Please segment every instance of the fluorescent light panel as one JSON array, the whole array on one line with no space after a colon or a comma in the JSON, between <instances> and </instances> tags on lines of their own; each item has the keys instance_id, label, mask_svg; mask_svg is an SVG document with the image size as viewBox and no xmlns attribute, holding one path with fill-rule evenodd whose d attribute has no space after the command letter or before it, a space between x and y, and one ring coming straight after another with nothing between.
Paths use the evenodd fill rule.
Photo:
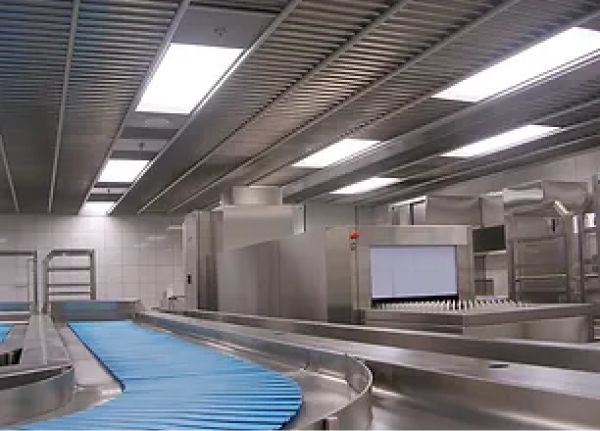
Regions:
<instances>
[{"instance_id":1,"label":"fluorescent light panel","mask_svg":"<svg viewBox=\"0 0 600 431\"><path fill-rule=\"evenodd\" d=\"M550 134L559 129L558 127L554 127L541 125L527 125L475 142L446 153L441 156L448 157L466 158L486 155L518 146L539 138Z\"/></svg>"},{"instance_id":2,"label":"fluorescent light panel","mask_svg":"<svg viewBox=\"0 0 600 431\"><path fill-rule=\"evenodd\" d=\"M98 216L102 216L107 214L113 206L115 202L111 201L89 201L85 202L80 211L80 215Z\"/></svg>"},{"instance_id":3,"label":"fluorescent light panel","mask_svg":"<svg viewBox=\"0 0 600 431\"><path fill-rule=\"evenodd\" d=\"M364 180L344 187L339 189L332 192L334 194L338 194L347 195L364 193L395 184L401 181L399 178L372 177Z\"/></svg>"},{"instance_id":4,"label":"fluorescent light panel","mask_svg":"<svg viewBox=\"0 0 600 431\"><path fill-rule=\"evenodd\" d=\"M356 139L348 138L337 142L301 160L293 165L294 167L305 168L322 168L349 157L357 154L367 149L380 142L376 140Z\"/></svg>"},{"instance_id":5,"label":"fluorescent light panel","mask_svg":"<svg viewBox=\"0 0 600 431\"><path fill-rule=\"evenodd\" d=\"M149 160L140 160L118 159L109 159L103 171L102 172L98 181L101 182L130 183L139 175L149 162Z\"/></svg>"},{"instance_id":6,"label":"fluorescent light panel","mask_svg":"<svg viewBox=\"0 0 600 431\"><path fill-rule=\"evenodd\" d=\"M189 114L232 65L243 50L236 48L230 48L200 45L171 43L166 53L152 78L135 111L181 114Z\"/></svg>"},{"instance_id":7,"label":"fluorescent light panel","mask_svg":"<svg viewBox=\"0 0 600 431\"><path fill-rule=\"evenodd\" d=\"M420 196L408 199L394 203L392 206L401 206L413 204L422 202L426 200L426 195L421 195L423 196Z\"/></svg>"},{"instance_id":8,"label":"fluorescent light panel","mask_svg":"<svg viewBox=\"0 0 600 431\"><path fill-rule=\"evenodd\" d=\"M542 78L546 74L566 66L572 66L585 60L587 56L600 49L600 32L578 27L573 27L554 36L484 70L464 80L433 96L435 98L445 99L469 102L476 102L510 89L516 89L518 85L536 81Z\"/></svg>"}]
</instances>

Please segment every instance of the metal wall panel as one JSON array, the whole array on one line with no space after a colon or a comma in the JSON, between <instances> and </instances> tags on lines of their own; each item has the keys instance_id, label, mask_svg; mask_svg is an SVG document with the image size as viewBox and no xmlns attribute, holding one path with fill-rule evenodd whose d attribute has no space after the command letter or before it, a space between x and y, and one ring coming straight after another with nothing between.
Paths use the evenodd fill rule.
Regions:
<instances>
[{"instance_id":1,"label":"metal wall panel","mask_svg":"<svg viewBox=\"0 0 600 431\"><path fill-rule=\"evenodd\" d=\"M214 239L214 249L217 253L225 250L242 247L259 242L267 241L296 233L296 213L301 210L298 206L278 205L267 205L255 206L242 206L224 207L211 211L211 216Z\"/></svg>"},{"instance_id":2,"label":"metal wall panel","mask_svg":"<svg viewBox=\"0 0 600 431\"><path fill-rule=\"evenodd\" d=\"M216 260L218 291L218 307L220 311L275 316L279 316L279 301L280 289L279 266L280 257L278 241L269 241L243 248L231 249L216 255Z\"/></svg>"},{"instance_id":3,"label":"metal wall panel","mask_svg":"<svg viewBox=\"0 0 600 431\"><path fill-rule=\"evenodd\" d=\"M444 225L463 224L473 226L481 226L481 215L479 197L475 196L456 196L428 195L425 203L426 207L425 224L434 225Z\"/></svg>"}]
</instances>

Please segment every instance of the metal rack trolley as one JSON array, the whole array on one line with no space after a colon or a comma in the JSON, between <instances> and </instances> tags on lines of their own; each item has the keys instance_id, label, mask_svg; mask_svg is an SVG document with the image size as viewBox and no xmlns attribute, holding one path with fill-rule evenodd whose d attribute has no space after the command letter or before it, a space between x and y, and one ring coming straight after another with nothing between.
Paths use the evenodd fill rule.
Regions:
<instances>
[{"instance_id":1,"label":"metal rack trolley","mask_svg":"<svg viewBox=\"0 0 600 431\"><path fill-rule=\"evenodd\" d=\"M43 259L44 277L44 299L43 312L48 313L50 306L50 296L66 296L73 295L77 296L86 295L87 299L96 300L96 273L95 250L91 249L54 249ZM50 273L59 273L62 272L89 272L89 281L85 282L50 282ZM89 261L88 265L51 265L52 260L58 257L87 257ZM53 291L53 288L62 288L68 290ZM88 288L83 290L80 288Z\"/></svg>"},{"instance_id":2,"label":"metal rack trolley","mask_svg":"<svg viewBox=\"0 0 600 431\"><path fill-rule=\"evenodd\" d=\"M39 301L38 285L37 260L37 251L33 250L0 250L0 257L28 257L32 263L32 278L31 276L32 284L31 289L28 289L28 301L30 304L30 308L32 312L40 312Z\"/></svg>"}]
</instances>

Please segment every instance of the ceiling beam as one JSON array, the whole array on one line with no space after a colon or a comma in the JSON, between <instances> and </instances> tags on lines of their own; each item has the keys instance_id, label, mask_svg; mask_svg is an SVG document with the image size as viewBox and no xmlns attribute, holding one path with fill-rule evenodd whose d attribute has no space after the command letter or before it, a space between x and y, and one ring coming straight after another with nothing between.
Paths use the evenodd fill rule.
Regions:
<instances>
[{"instance_id":1,"label":"ceiling beam","mask_svg":"<svg viewBox=\"0 0 600 431\"><path fill-rule=\"evenodd\" d=\"M450 173L409 188L400 193L390 194L364 204L369 206L386 204L425 194L438 189L500 172L525 166L535 162L542 162L550 158L566 156L575 152L585 151L597 147L600 142L600 132L566 141L554 146L540 148L533 151L519 153L500 160L493 160L488 163L479 163L459 171Z\"/></svg>"},{"instance_id":2,"label":"ceiling beam","mask_svg":"<svg viewBox=\"0 0 600 431\"><path fill-rule=\"evenodd\" d=\"M170 183L138 210L138 214L142 213L193 173L217 153L220 149L234 138L241 131L245 128L254 124L261 119L268 113L269 109L281 102L307 83L324 69L332 64L340 57L374 29L382 24L408 4L412 0L397 0L376 18L349 39L284 91L267 104L259 111L241 124L226 137L214 146L205 154L184 172Z\"/></svg>"},{"instance_id":3,"label":"ceiling beam","mask_svg":"<svg viewBox=\"0 0 600 431\"><path fill-rule=\"evenodd\" d=\"M14 208L15 212L19 213L20 211L19 203L14 185L12 176L9 164L5 146L4 140L2 135L0 135L0 156L1 156L6 175L12 198Z\"/></svg>"},{"instance_id":4,"label":"ceiling beam","mask_svg":"<svg viewBox=\"0 0 600 431\"><path fill-rule=\"evenodd\" d=\"M54 149L53 163L51 176L47 211L51 214L53 206L55 191L57 173L61 147L65 115L69 84L71 67L75 42L77 30L77 26L79 14L80 0L73 0L71 18L70 29L63 76L62 88L58 118Z\"/></svg>"},{"instance_id":5,"label":"ceiling beam","mask_svg":"<svg viewBox=\"0 0 600 431\"><path fill-rule=\"evenodd\" d=\"M80 209L89 198L101 174L109 159L115 145L126 126L129 116L133 114L154 73L165 55L178 27L186 12L190 6L191 0L181 0L178 8L172 20L152 62L129 107L121 122L118 130L103 157L102 163L89 184L87 192L83 200L80 205ZM148 167L146 167L134 182L135 183L146 171ZM111 210L115 208L120 199Z\"/></svg>"},{"instance_id":6,"label":"ceiling beam","mask_svg":"<svg viewBox=\"0 0 600 431\"><path fill-rule=\"evenodd\" d=\"M286 136L272 146L264 150L260 153L208 184L206 186L172 208L169 212L173 212L183 207L199 197L203 194L217 186L232 176L260 160L286 142L290 139L296 136L305 130L303 126L298 133L295 131L290 135ZM417 62L423 60L422 56L427 56L437 51L498 13L518 3L521 0L515 0L503 3L496 8L483 15L479 18L461 29L409 62L411 67ZM358 127L349 130L339 135L333 142L379 124L412 108L426 100L441 90L439 88L432 91L416 100L391 111L383 116L377 118ZM552 34L556 34L571 27L583 24L600 16L600 9L595 9L594 11L561 27ZM286 163L276 167L265 174L261 175L249 182L250 185L290 164ZM445 89L464 78L460 78L444 87ZM322 118L318 117L313 121L320 122ZM405 70L405 66L401 66L402 70ZM538 42L534 42L528 46L533 45ZM394 70L391 75L397 73ZM513 54L508 54L505 58L509 56ZM333 108L337 111L337 107ZM315 125L309 123L310 126Z\"/></svg>"},{"instance_id":7,"label":"ceiling beam","mask_svg":"<svg viewBox=\"0 0 600 431\"><path fill-rule=\"evenodd\" d=\"M151 168L154 163L160 159L195 119L199 113L209 100L236 69L254 52L261 46L264 42L276 29L295 9L300 4L302 0L290 0L285 7L273 20L265 30L239 58L234 63L196 106L178 130L162 148L158 154L153 159L144 169L133 182L129 188L116 202L110 212L111 214L125 198L128 194L137 184L140 178ZM93 187L92 183L88 197ZM141 97L142 92L137 96ZM134 110L135 105L131 105Z\"/></svg>"},{"instance_id":8,"label":"ceiling beam","mask_svg":"<svg viewBox=\"0 0 600 431\"><path fill-rule=\"evenodd\" d=\"M422 143L416 138L426 132L430 133L434 128L449 127L459 121L463 122L466 117L473 115L481 117L480 113L485 111L490 115L494 115L498 109L498 104L504 104L513 97L518 97L525 92L547 84L551 86L549 91L561 91L561 86L552 84L570 72L586 74L586 79L592 79L596 75L594 62L599 60L600 56L589 60L586 64L578 66L572 69L561 71L559 77L551 76L546 80L532 84L517 91L486 100L475 104L471 104L462 109L389 139L381 144L381 150L330 168L325 170L320 170L300 179L287 184L284 192L286 196L301 194L307 189L318 188L343 176L360 171L368 171L370 166L390 160L395 157ZM600 17L600 7L593 12L562 27L557 32L573 26L581 25L588 21ZM420 158L413 161L406 160L401 163L407 166L425 160ZM368 175L352 178L358 181L374 174L370 171ZM571 81L570 77L565 77L566 86ZM376 174L385 174L382 170Z\"/></svg>"},{"instance_id":9,"label":"ceiling beam","mask_svg":"<svg viewBox=\"0 0 600 431\"><path fill-rule=\"evenodd\" d=\"M408 103L390 111L383 115L370 120L337 136L334 140L322 146L325 147L344 138L376 126L397 116L415 107L429 99L440 91L450 87L464 78L462 77L441 88L437 88L418 98ZM586 22L594 19L600 17L600 10L598 9L592 13L573 21L553 32L554 35L574 26L580 25ZM291 162L286 160L286 163L277 166L265 173L254 178L250 184L253 184L269 176L287 166ZM513 52L502 58L494 62L498 62L513 55ZM528 46L532 46L538 43L537 40ZM486 66L479 70L483 70L490 66Z\"/></svg>"},{"instance_id":10,"label":"ceiling beam","mask_svg":"<svg viewBox=\"0 0 600 431\"><path fill-rule=\"evenodd\" d=\"M312 119L249 159L242 163L232 170L222 175L171 208L168 212L174 212L196 199L204 193L218 186L231 177L270 154L292 139L309 129L315 126L339 111L353 103L401 74L407 69L429 57L472 30L496 16L502 12L520 2L522 0L507 0L499 5L427 49L423 52L347 98L343 101Z\"/></svg>"},{"instance_id":11,"label":"ceiling beam","mask_svg":"<svg viewBox=\"0 0 600 431\"><path fill-rule=\"evenodd\" d=\"M443 172L456 166L460 172L467 172L464 167L478 160L484 160L492 155L481 156L449 163L443 166L429 170L427 174L442 174L441 176L415 185L410 187L404 188L400 191L376 191L369 194L360 199L355 199L352 203L363 204L382 203L388 201L401 199L413 194L419 194L420 187L430 184L434 184L447 177L455 176L457 172ZM597 129L600 124L600 118L594 118L566 126L555 134L539 138L531 142L549 141L556 140L562 136L580 133L587 133L583 128ZM565 115L590 108L600 103L600 96L593 99L547 115L541 116L530 122L534 124L543 124ZM404 165L402 167L411 167L439 156L437 153ZM567 142L579 142L587 137L574 136L567 138ZM563 148L565 144L561 143L542 149L550 151L556 148ZM404 181L417 179L418 175L402 175ZM542 154L543 150L526 151L527 154ZM509 152L519 152L520 146L505 150ZM521 159L524 155L510 155L509 159ZM390 172L398 170L395 168L384 172L380 175L385 175ZM497 160L498 164L506 162L507 159ZM497 159L499 154L495 153L492 158ZM496 163L483 165L491 166ZM468 168L472 170L476 168Z\"/></svg>"},{"instance_id":12,"label":"ceiling beam","mask_svg":"<svg viewBox=\"0 0 600 431\"><path fill-rule=\"evenodd\" d=\"M189 6L189 10L195 10L205 12L210 12L233 13L243 15L255 16L260 17L269 17L273 18L279 14L276 12L260 10L255 10L250 8L234 7L221 6L217 6L198 4Z\"/></svg>"}]
</instances>

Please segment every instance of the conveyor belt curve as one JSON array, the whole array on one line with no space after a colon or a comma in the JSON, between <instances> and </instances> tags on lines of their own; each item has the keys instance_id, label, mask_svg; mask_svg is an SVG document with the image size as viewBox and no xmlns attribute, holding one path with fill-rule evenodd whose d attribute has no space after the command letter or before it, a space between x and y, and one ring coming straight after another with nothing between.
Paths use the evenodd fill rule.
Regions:
<instances>
[{"instance_id":1,"label":"conveyor belt curve","mask_svg":"<svg viewBox=\"0 0 600 431\"><path fill-rule=\"evenodd\" d=\"M10 324L0 324L0 342L3 342L10 331L12 327L12 325Z\"/></svg>"},{"instance_id":2,"label":"conveyor belt curve","mask_svg":"<svg viewBox=\"0 0 600 431\"><path fill-rule=\"evenodd\" d=\"M110 401L92 408L42 422L29 424L23 429L210 429L255 430L280 429L294 417L303 402L299 385L291 378L258 365L175 337L168 334L140 326L128 321L111 322L78 322L70 324L71 328L123 386L123 393Z\"/></svg>"}]
</instances>

